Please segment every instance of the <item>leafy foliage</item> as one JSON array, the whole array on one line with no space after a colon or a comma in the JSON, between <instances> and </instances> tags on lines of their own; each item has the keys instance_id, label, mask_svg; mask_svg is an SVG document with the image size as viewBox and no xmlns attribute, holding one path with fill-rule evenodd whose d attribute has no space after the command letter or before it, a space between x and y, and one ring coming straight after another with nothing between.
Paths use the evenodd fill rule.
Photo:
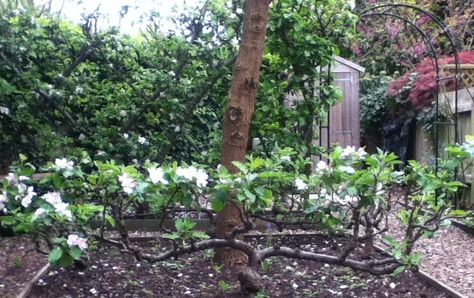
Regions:
<instances>
[{"instance_id":1,"label":"leafy foliage","mask_svg":"<svg viewBox=\"0 0 474 298\"><path fill-rule=\"evenodd\" d=\"M393 99L385 94L388 85L391 81L391 77L382 75L380 76L369 76L371 75L365 77L361 80L363 93L360 100L361 102L361 127L364 134L369 135L376 135L380 133L380 129L389 115L389 107L391 106Z\"/></svg>"}]
</instances>

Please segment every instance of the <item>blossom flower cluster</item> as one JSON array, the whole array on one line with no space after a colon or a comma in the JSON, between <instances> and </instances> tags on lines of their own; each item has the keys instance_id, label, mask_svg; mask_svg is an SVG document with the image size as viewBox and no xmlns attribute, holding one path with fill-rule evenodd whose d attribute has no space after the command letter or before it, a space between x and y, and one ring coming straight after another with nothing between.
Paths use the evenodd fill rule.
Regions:
<instances>
[{"instance_id":1,"label":"blossom flower cluster","mask_svg":"<svg viewBox=\"0 0 474 298\"><path fill-rule=\"evenodd\" d=\"M130 194L132 193L137 185L137 183L132 177L125 173L118 177L119 182L120 182L123 189L125 193Z\"/></svg>"},{"instance_id":2,"label":"blossom flower cluster","mask_svg":"<svg viewBox=\"0 0 474 298\"><path fill-rule=\"evenodd\" d=\"M331 170L330 169L329 165L326 162L321 160L316 163L315 171L315 175L316 174L320 175L325 173Z\"/></svg>"},{"instance_id":3,"label":"blossom flower cluster","mask_svg":"<svg viewBox=\"0 0 474 298\"><path fill-rule=\"evenodd\" d=\"M73 161L69 161L65 158L61 158L63 159L55 159L55 166L57 170L72 170L74 165L74 163Z\"/></svg>"},{"instance_id":4,"label":"blossom flower cluster","mask_svg":"<svg viewBox=\"0 0 474 298\"><path fill-rule=\"evenodd\" d=\"M34 218L42 218L47 214L47 210L43 208L38 208L34 213Z\"/></svg>"},{"instance_id":5,"label":"blossom flower cluster","mask_svg":"<svg viewBox=\"0 0 474 298\"><path fill-rule=\"evenodd\" d=\"M311 194L310 197L311 199L318 200L322 201L322 205L326 207L330 206L332 204L336 203L342 205L354 205L358 203L358 198L355 196L347 195L349 194L342 195L343 190L344 190L342 186L339 188L339 192L335 193L336 192L328 192L326 189L322 188L318 194Z\"/></svg>"},{"instance_id":6,"label":"blossom flower cluster","mask_svg":"<svg viewBox=\"0 0 474 298\"><path fill-rule=\"evenodd\" d=\"M160 166L159 168L153 167L154 168L149 168L148 171L152 183L156 184L160 183L166 185L170 183L165 179L163 170Z\"/></svg>"},{"instance_id":7,"label":"blossom flower cluster","mask_svg":"<svg viewBox=\"0 0 474 298\"><path fill-rule=\"evenodd\" d=\"M148 144L148 140L144 137L140 136L138 138L138 143L142 145L146 145Z\"/></svg>"},{"instance_id":8,"label":"blossom flower cluster","mask_svg":"<svg viewBox=\"0 0 474 298\"><path fill-rule=\"evenodd\" d=\"M56 212L57 213L62 216L66 217L67 219L72 220L73 218L72 212L68 209L69 205L69 204L62 201L61 194L58 192L49 192L45 194L42 197L46 202L53 206ZM42 211L39 211L39 212L41 216Z\"/></svg>"},{"instance_id":9,"label":"blossom flower cluster","mask_svg":"<svg viewBox=\"0 0 474 298\"><path fill-rule=\"evenodd\" d=\"M342 153L341 155L341 159L347 160L348 159L352 159L359 160L364 158L365 156L366 158L367 153L364 148L360 148L356 150L354 146L348 146L344 148Z\"/></svg>"},{"instance_id":10,"label":"blossom flower cluster","mask_svg":"<svg viewBox=\"0 0 474 298\"><path fill-rule=\"evenodd\" d=\"M178 167L176 170L176 174L179 176L184 178L189 181L195 181L197 186L200 187L206 187L208 182L208 175L204 170L196 168L196 167L191 166L186 168L182 167Z\"/></svg>"},{"instance_id":11,"label":"blossom flower cluster","mask_svg":"<svg viewBox=\"0 0 474 298\"><path fill-rule=\"evenodd\" d=\"M0 211L6 212L6 203L8 202L8 198L6 192L2 192L4 193L0 194Z\"/></svg>"},{"instance_id":12,"label":"blossom flower cluster","mask_svg":"<svg viewBox=\"0 0 474 298\"><path fill-rule=\"evenodd\" d=\"M296 187L299 191L304 191L308 189L308 185L301 179L300 178L296 178L294 182L294 183Z\"/></svg>"},{"instance_id":13,"label":"blossom flower cluster","mask_svg":"<svg viewBox=\"0 0 474 298\"><path fill-rule=\"evenodd\" d=\"M21 176L17 177L14 173L9 173L6 178L9 183L16 186L18 190L18 194L14 197L16 201L20 201L22 206L26 208L31 204L33 197L37 195L33 187L25 185L23 182L29 180L29 177L25 176ZM3 194L5 204L8 201L8 197L6 191ZM3 202L0 206L3 205L3 210L5 207L5 205Z\"/></svg>"},{"instance_id":14,"label":"blossom flower cluster","mask_svg":"<svg viewBox=\"0 0 474 298\"><path fill-rule=\"evenodd\" d=\"M72 234L70 235L68 235L67 244L71 247L77 246L80 249L84 251L85 250L88 248L87 239L77 236L79 235Z\"/></svg>"},{"instance_id":15,"label":"blossom flower cluster","mask_svg":"<svg viewBox=\"0 0 474 298\"><path fill-rule=\"evenodd\" d=\"M10 114L10 110L9 108L4 106L0 106L0 113L3 114L8 115Z\"/></svg>"}]
</instances>

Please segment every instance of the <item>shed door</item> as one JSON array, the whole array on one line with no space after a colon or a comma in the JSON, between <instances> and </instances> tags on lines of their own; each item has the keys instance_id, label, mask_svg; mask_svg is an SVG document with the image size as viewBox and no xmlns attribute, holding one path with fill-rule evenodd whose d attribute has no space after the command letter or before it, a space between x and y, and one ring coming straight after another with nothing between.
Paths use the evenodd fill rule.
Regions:
<instances>
[{"instance_id":1,"label":"shed door","mask_svg":"<svg viewBox=\"0 0 474 298\"><path fill-rule=\"evenodd\" d=\"M342 73L336 73L335 84L342 89L343 95L343 101L331 108L330 123L330 139L331 145L339 144L344 147L347 146L351 146L360 147L360 117L359 94L358 72L346 72Z\"/></svg>"}]
</instances>

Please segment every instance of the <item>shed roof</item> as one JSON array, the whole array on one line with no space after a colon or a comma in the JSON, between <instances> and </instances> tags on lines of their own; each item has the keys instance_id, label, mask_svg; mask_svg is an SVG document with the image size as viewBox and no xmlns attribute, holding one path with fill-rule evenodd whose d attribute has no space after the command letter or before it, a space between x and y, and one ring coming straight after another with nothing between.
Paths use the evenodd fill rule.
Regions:
<instances>
[{"instance_id":1,"label":"shed roof","mask_svg":"<svg viewBox=\"0 0 474 298\"><path fill-rule=\"evenodd\" d=\"M337 56L336 55L335 60L338 64L341 64L357 71L361 73L363 73L365 72L365 68L357 64L339 56ZM335 68L337 69L337 67ZM337 70L335 71L337 72Z\"/></svg>"}]
</instances>

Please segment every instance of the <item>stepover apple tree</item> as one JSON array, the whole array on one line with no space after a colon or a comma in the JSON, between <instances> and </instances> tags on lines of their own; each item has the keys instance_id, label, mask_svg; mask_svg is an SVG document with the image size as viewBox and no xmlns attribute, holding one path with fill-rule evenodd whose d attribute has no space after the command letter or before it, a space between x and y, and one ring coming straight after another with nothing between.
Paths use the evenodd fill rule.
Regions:
<instances>
[{"instance_id":1,"label":"stepover apple tree","mask_svg":"<svg viewBox=\"0 0 474 298\"><path fill-rule=\"evenodd\" d=\"M38 249L47 249L50 262L59 266L84 265L83 258L91 241L100 241L120 247L122 251L133 255L139 260L158 262L208 249L229 248L243 252L249 260L239 275L243 292L257 292L262 286L258 271L263 260L276 256L312 260L344 266L377 274L384 274L417 268L422 256L413 251L413 246L420 237L433 235L442 223L450 218L466 216L466 212L453 209L449 202L463 184L455 181L454 169L462 161L473 156L472 140L462 145L449 147L450 159L441 162L438 171L413 161L402 171L394 171L399 161L395 155L381 152L369 155L362 149L336 147L328 157L328 162L318 161L314 174L308 176L298 172L302 164L309 162L290 148L277 150L270 159L248 156L246 162L233 162L240 172L232 173L220 165L216 170L197 164L148 164L143 172L132 166L124 166L113 162L93 161L85 155L80 159L58 159L42 168L52 174L38 176L36 169L25 160L15 166L13 171L3 181L3 192L0 196L1 226L31 234L39 242ZM349 241L339 255L326 255L279 245L269 245L260 249L237 238L255 228L255 219L262 218L282 229L288 222L269 210L292 211L296 214L305 214L301 221L319 223L321 228L347 230ZM159 237L167 251L153 254L130 243L124 221L132 206L142 202L149 202L158 218L175 218L175 230L165 230ZM234 196L241 206L243 227L236 227L219 239L207 230L196 230L195 214L200 211L208 216L211 224L215 224L216 213L222 209ZM367 245L372 245L378 235L386 240L394 257L373 260ZM90 228L91 221L114 224L123 238L119 241L107 239L104 234ZM396 204L397 216L405 232L403 238L396 240L389 235L388 214ZM365 262L350 258L355 250L363 247L368 251ZM400 185L406 186L407 196L392 196L393 189ZM301 196L305 192L311 192L310 197Z\"/></svg>"}]
</instances>

